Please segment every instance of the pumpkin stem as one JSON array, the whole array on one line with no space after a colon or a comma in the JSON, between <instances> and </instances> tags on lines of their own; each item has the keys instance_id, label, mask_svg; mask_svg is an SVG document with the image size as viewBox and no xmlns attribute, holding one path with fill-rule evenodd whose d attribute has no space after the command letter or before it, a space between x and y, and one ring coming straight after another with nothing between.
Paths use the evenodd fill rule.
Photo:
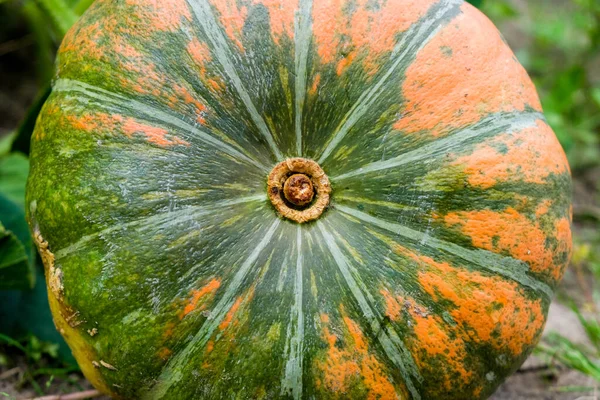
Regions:
<instances>
[{"instance_id":1,"label":"pumpkin stem","mask_svg":"<svg viewBox=\"0 0 600 400\"><path fill-rule=\"evenodd\" d=\"M276 165L268 176L268 195L273 205L282 216L299 223L303 223L317 219L323 212L329 203L331 188L328 177L316 162L305 158L290 158Z\"/></svg>"},{"instance_id":2,"label":"pumpkin stem","mask_svg":"<svg viewBox=\"0 0 600 400\"><path fill-rule=\"evenodd\" d=\"M314 187L309 177L303 174L294 174L287 179L284 184L284 196L288 201L297 206L304 206L308 204L313 200L314 194Z\"/></svg>"}]
</instances>

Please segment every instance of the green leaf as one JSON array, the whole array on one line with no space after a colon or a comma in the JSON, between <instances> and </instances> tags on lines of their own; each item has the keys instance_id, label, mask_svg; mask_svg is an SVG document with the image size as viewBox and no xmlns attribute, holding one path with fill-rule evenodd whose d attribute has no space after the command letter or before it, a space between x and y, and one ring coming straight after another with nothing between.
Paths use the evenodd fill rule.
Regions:
<instances>
[{"instance_id":1,"label":"green leaf","mask_svg":"<svg viewBox=\"0 0 600 400\"><path fill-rule=\"evenodd\" d=\"M592 352L585 348L577 345L573 343L568 339L554 332L548 335L545 339L546 345L541 345L538 350L557 360L569 368L577 370L599 381L600 381L600 364L597 363Z\"/></svg>"},{"instance_id":2,"label":"green leaf","mask_svg":"<svg viewBox=\"0 0 600 400\"><path fill-rule=\"evenodd\" d=\"M32 265L27 254L25 247L12 232L8 231L0 224L0 290L14 290L29 289L33 287L35 277Z\"/></svg>"},{"instance_id":3,"label":"green leaf","mask_svg":"<svg viewBox=\"0 0 600 400\"><path fill-rule=\"evenodd\" d=\"M483 0L468 0L468 2L472 4L474 6L480 8L483 2Z\"/></svg>"},{"instance_id":4,"label":"green leaf","mask_svg":"<svg viewBox=\"0 0 600 400\"><path fill-rule=\"evenodd\" d=\"M34 130L37 118L46 100L49 96L51 92L51 87L49 83L40 92L38 96L28 111L24 119L18 129L12 147L12 151L17 151L27 155L29 154L31 137Z\"/></svg>"},{"instance_id":5,"label":"green leaf","mask_svg":"<svg viewBox=\"0 0 600 400\"><path fill-rule=\"evenodd\" d=\"M599 107L600 109L600 86L596 87L591 90L591 96L598 108Z\"/></svg>"},{"instance_id":6,"label":"green leaf","mask_svg":"<svg viewBox=\"0 0 600 400\"><path fill-rule=\"evenodd\" d=\"M0 289L28 289L33 287L35 275L33 270L34 260L33 247L28 227L25 220L24 206L25 200L25 189L29 166L27 158L19 154L11 154L0 159Z\"/></svg>"},{"instance_id":7,"label":"green leaf","mask_svg":"<svg viewBox=\"0 0 600 400\"><path fill-rule=\"evenodd\" d=\"M57 38L48 22L45 14L38 6L34 0L26 0L23 4L21 9L22 13L35 40L35 65L37 72L38 83L42 86L46 85L52 78L54 74L54 63L55 51L57 47Z\"/></svg>"},{"instance_id":8,"label":"green leaf","mask_svg":"<svg viewBox=\"0 0 600 400\"><path fill-rule=\"evenodd\" d=\"M497 20L506 19L512 18L518 15L518 12L511 3L503 0L495 0L497 1L487 2L481 6L483 12L487 15L493 20Z\"/></svg>"},{"instance_id":9,"label":"green leaf","mask_svg":"<svg viewBox=\"0 0 600 400\"><path fill-rule=\"evenodd\" d=\"M79 15L82 15L89 7L94 1L95 0L80 0L73 6L73 11Z\"/></svg>"},{"instance_id":10,"label":"green leaf","mask_svg":"<svg viewBox=\"0 0 600 400\"><path fill-rule=\"evenodd\" d=\"M75 360L70 349L55 327L49 306L47 289L41 261L38 256L35 269L36 277L36 282L33 290L19 291L0 291L0 334L9 335L15 337L31 334L43 341L58 344L58 357L63 361L69 364L75 365Z\"/></svg>"},{"instance_id":11,"label":"green leaf","mask_svg":"<svg viewBox=\"0 0 600 400\"><path fill-rule=\"evenodd\" d=\"M60 38L64 37L67 32L73 24L77 21L78 17L72 9L62 0L36 0L40 7L44 10Z\"/></svg>"},{"instance_id":12,"label":"green leaf","mask_svg":"<svg viewBox=\"0 0 600 400\"><path fill-rule=\"evenodd\" d=\"M18 341L6 335L2 334L0 334L0 343L4 343L16 348L24 352L26 352L26 348L21 345Z\"/></svg>"},{"instance_id":13,"label":"green leaf","mask_svg":"<svg viewBox=\"0 0 600 400\"><path fill-rule=\"evenodd\" d=\"M571 308L578 318L580 322L584 328L586 332L587 336L596 349L600 355L600 321L596 319L592 318L586 318L574 303Z\"/></svg>"},{"instance_id":14,"label":"green leaf","mask_svg":"<svg viewBox=\"0 0 600 400\"><path fill-rule=\"evenodd\" d=\"M14 139L16 135L16 131L10 133L4 137L0 138L0 156L6 155L9 152L12 145Z\"/></svg>"},{"instance_id":15,"label":"green leaf","mask_svg":"<svg viewBox=\"0 0 600 400\"><path fill-rule=\"evenodd\" d=\"M25 189L29 168L29 163L26 157L18 153L14 153L7 156L0 158L0 196L2 196L16 204L19 208L24 209L25 197Z\"/></svg>"}]
</instances>

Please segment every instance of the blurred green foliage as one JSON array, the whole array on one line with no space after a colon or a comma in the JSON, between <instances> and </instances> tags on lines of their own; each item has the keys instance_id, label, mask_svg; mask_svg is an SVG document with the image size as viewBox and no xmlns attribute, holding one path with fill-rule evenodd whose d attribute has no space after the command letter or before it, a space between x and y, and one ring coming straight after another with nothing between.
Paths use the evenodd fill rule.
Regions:
<instances>
[{"instance_id":1,"label":"blurred green foliage","mask_svg":"<svg viewBox=\"0 0 600 400\"><path fill-rule=\"evenodd\" d=\"M35 280L33 248L27 227L23 222L25 183L29 171L27 158L21 154L13 153L0 158L0 216L0 264L0 289L32 289Z\"/></svg>"}]
</instances>

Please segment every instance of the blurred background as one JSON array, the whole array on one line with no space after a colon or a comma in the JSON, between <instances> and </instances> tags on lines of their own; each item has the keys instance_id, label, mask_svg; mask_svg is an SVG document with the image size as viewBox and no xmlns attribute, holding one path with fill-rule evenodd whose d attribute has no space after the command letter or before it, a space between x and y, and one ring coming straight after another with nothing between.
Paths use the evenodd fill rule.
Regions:
<instances>
[{"instance_id":1,"label":"blurred background","mask_svg":"<svg viewBox=\"0 0 600 400\"><path fill-rule=\"evenodd\" d=\"M494 21L534 81L540 94L546 116L568 156L574 177L574 252L572 262L550 311L549 321L542 343L521 369L502 386L494 396L494 400L509 399L600 399L600 60L600 0L472 0L474 4ZM54 329L48 309L42 267L33 249L24 218L24 186L28 171L29 138L39 109L49 92L49 83L54 73L54 54L64 34L93 0L0 0L0 398L16 399L43 396L45 400L58 399L60 394L81 392L91 387L79 373L66 346Z\"/></svg>"}]
</instances>

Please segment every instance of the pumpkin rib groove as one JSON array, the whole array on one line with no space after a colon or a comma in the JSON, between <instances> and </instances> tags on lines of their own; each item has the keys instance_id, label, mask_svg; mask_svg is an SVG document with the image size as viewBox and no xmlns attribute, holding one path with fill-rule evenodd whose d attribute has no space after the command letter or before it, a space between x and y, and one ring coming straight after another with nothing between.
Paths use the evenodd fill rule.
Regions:
<instances>
[{"instance_id":1,"label":"pumpkin rib groove","mask_svg":"<svg viewBox=\"0 0 600 400\"><path fill-rule=\"evenodd\" d=\"M261 253L269 244L269 242L274 235L282 220L276 218L267 232L238 270L219 301L211 311L210 317L205 321L200 330L186 346L168 361L163 369L156 385L151 388L147 397L150 399L159 399L163 397L171 386L177 382L182 378L182 373L178 369L182 367L187 362L186 357L195 350L204 348L213 333L223 320L234 304L234 297L236 292L240 287L252 266Z\"/></svg>"},{"instance_id":2,"label":"pumpkin rib groove","mask_svg":"<svg viewBox=\"0 0 600 400\"><path fill-rule=\"evenodd\" d=\"M296 273L294 285L294 292L295 300L290 315L290 320L288 328L285 351L286 357L285 373L281 383L282 388L281 395L291 394L295 400L302 398L303 355L304 335L303 293L303 267L302 244L302 228L299 224L296 230L297 234L296 247L297 256L296 263Z\"/></svg>"},{"instance_id":3,"label":"pumpkin rib groove","mask_svg":"<svg viewBox=\"0 0 600 400\"><path fill-rule=\"evenodd\" d=\"M352 208L338 204L334 207L343 214L353 217L393 233L422 243L430 247L440 249L448 252L460 258L480 266L489 271L516 282L521 285L532 289L544 296L547 301L550 301L552 294L552 289L545 283L537 279L529 274L529 266L523 261L510 257L501 255L480 249L476 250L470 250L449 242L429 236L421 232L406 227L399 224L390 222L374 217Z\"/></svg>"},{"instance_id":4,"label":"pumpkin rib groove","mask_svg":"<svg viewBox=\"0 0 600 400\"><path fill-rule=\"evenodd\" d=\"M224 36L221 28L214 15L208 2L200 0L186 0L199 23L203 27L205 32L212 44L214 52L219 62L223 67L233 83L235 88L242 99L252 119L267 142L277 161L282 161L284 157L274 140L273 136L265 121L256 108L234 66L232 59L231 51Z\"/></svg>"},{"instance_id":5,"label":"pumpkin rib groove","mask_svg":"<svg viewBox=\"0 0 600 400\"><path fill-rule=\"evenodd\" d=\"M401 63L409 64L408 60L415 58L417 53L421 49L435 37L443 25L450 22L460 11L461 0L442 0L433 5L426 15L418 22L410 27L408 31L394 48L391 56L396 58L391 66L378 81L375 85L362 93L356 102L349 110L336 130L331 134L331 138L318 159L318 164L323 164L328 158L354 125L366 112L370 110L371 106L381 93L384 84Z\"/></svg>"},{"instance_id":6,"label":"pumpkin rib groove","mask_svg":"<svg viewBox=\"0 0 600 400\"><path fill-rule=\"evenodd\" d=\"M218 211L224 207L236 205L251 202L266 200L266 195L261 194L230 200L224 200L209 206L190 206L183 209L156 214L129 222L122 224L114 225L95 233L84 236L76 242L55 252L56 259L58 260L65 257L74 252L81 250L87 243L96 238L119 230L123 230L145 224L147 225L152 222L168 221L171 225L184 220L188 220L198 216L208 214L214 211ZM175 216L180 217L180 220L173 217Z\"/></svg>"},{"instance_id":7,"label":"pumpkin rib groove","mask_svg":"<svg viewBox=\"0 0 600 400\"><path fill-rule=\"evenodd\" d=\"M503 132L511 133L534 126L539 119L545 121L542 113L530 111L526 112L499 113L491 115L472 126L459 130L454 134L434 141L426 144L416 149L389 159L370 163L348 172L337 176L331 177L331 181L340 181L345 179L379 171L398 167L407 164L425 160L430 160L436 156L443 155L454 149L464 145L468 140L480 137L485 137Z\"/></svg>"},{"instance_id":8,"label":"pumpkin rib groove","mask_svg":"<svg viewBox=\"0 0 600 400\"><path fill-rule=\"evenodd\" d=\"M383 327L379 321L383 318L375 312L362 291L366 291L370 301L373 301L366 288L358 283L351 273L350 268L346 259L331 233L325 228L323 223L319 220L317 224L326 245L333 257L342 275L354 298L357 302L362 312L365 319L369 322L369 326L373 332L379 332L377 338L384 351L387 356L399 369L403 377L406 386L415 400L420 400L421 398L411 378L411 374L419 383L422 379L416 367L415 362L407 348L390 325Z\"/></svg>"},{"instance_id":9,"label":"pumpkin rib groove","mask_svg":"<svg viewBox=\"0 0 600 400\"><path fill-rule=\"evenodd\" d=\"M312 25L311 15L313 4L313 0L299 0L299 12L296 23L295 42L295 121L296 147L297 157L302 157L302 123L304 103L306 95L307 73L307 67L311 37Z\"/></svg>"},{"instance_id":10,"label":"pumpkin rib groove","mask_svg":"<svg viewBox=\"0 0 600 400\"><path fill-rule=\"evenodd\" d=\"M266 166L249 156L241 152L230 145L201 130L194 126L190 125L182 120L156 108L128 98L99 87L75 80L62 78L56 81L53 87L53 91L60 92L73 92L80 93L91 98L119 105L142 113L160 121L177 127L187 132L194 134L203 141L211 145L235 158L251 164L265 171L269 171Z\"/></svg>"}]
</instances>

